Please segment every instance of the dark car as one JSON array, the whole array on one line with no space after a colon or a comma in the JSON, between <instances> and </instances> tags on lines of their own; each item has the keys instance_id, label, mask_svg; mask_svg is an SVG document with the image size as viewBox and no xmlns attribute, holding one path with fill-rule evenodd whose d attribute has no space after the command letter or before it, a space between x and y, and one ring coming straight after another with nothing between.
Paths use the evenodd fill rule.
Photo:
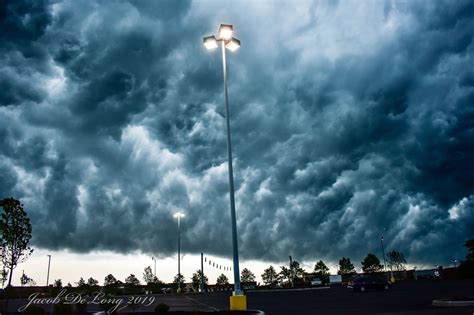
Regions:
<instances>
[{"instance_id":1,"label":"dark car","mask_svg":"<svg viewBox=\"0 0 474 315\"><path fill-rule=\"evenodd\" d=\"M376 277L365 276L363 277L359 277L352 280L348 282L348 288L352 288L355 291L366 292L364 291L371 290L389 290L391 287L391 283L383 279Z\"/></svg>"}]
</instances>

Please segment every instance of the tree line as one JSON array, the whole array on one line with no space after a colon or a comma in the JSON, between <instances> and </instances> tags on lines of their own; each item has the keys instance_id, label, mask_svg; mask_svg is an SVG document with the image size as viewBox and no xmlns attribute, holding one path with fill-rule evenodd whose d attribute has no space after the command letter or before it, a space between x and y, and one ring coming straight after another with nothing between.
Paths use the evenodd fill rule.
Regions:
<instances>
[{"instance_id":1,"label":"tree line","mask_svg":"<svg viewBox=\"0 0 474 315\"><path fill-rule=\"evenodd\" d=\"M17 265L27 260L34 250L28 245L32 235L32 226L21 202L13 198L0 199L1 214L0 219L0 261L2 265L0 278L3 287L6 281L7 286L11 286L13 272ZM306 272L300 265L299 261L292 261L289 267L281 266L278 273L272 265L263 271L262 278L263 283L268 286L274 286L280 283L286 283L297 284L303 281ZM474 238L465 242L464 246L469 250L465 260L461 264L460 268L467 277L474 277ZM376 255L370 253L360 262L363 273L369 274L383 271L384 267ZM384 257L390 270L400 271L405 269L406 260L402 252L392 250ZM123 283L110 274L105 277L104 282L105 287L125 285L130 286L138 286L140 282L134 274L129 275ZM320 259L314 266L313 276L319 278L324 283L329 282L329 267ZM343 275L357 274L351 259L343 256L339 261L338 274ZM160 285L165 284L153 274L150 265L144 269L143 280L148 285ZM191 277L192 286L196 289L200 287L201 281L208 286L208 278L198 269ZM241 273L241 282L254 282L256 277L249 269L244 268ZM100 285L97 280L90 278L86 281L82 278L76 283L78 287L94 287ZM34 280L23 274L20 279L22 285L36 285ZM228 285L230 280L222 273L216 280L217 285ZM184 278L182 274L174 276L174 283L184 283ZM54 281L54 287L62 287L62 280L58 279ZM72 286L69 282L67 286Z\"/></svg>"},{"instance_id":2,"label":"tree line","mask_svg":"<svg viewBox=\"0 0 474 315\"><path fill-rule=\"evenodd\" d=\"M304 282L304 275L308 273L303 269L298 261L292 261L289 267L284 266L280 266L280 270L278 273L273 266L271 266L265 270L261 276L264 284L271 287L281 283L300 284ZM371 253L370 253L361 261L361 268L363 273L370 274L381 272L383 271L383 266L377 256ZM404 270L406 264L406 260L403 253L394 250L387 253L386 259L390 268L399 271ZM322 283L329 283L329 277L330 275L329 268L321 259L317 262L316 262L312 271L312 277L320 279ZM355 265L351 262L350 258L342 257L339 261L338 269L337 273L340 275L352 275L356 274Z\"/></svg>"}]
</instances>

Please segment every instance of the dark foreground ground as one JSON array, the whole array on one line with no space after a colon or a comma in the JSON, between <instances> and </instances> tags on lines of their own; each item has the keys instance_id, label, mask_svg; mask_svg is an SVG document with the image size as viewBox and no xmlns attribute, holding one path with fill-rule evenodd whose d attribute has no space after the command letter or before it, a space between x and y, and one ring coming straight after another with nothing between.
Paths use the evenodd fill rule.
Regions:
<instances>
[{"instance_id":1,"label":"dark foreground ground","mask_svg":"<svg viewBox=\"0 0 474 315\"><path fill-rule=\"evenodd\" d=\"M385 292L374 292L358 293L341 286L318 290L296 291L287 291L247 292L249 309L256 309L263 310L266 315L297 315L326 314L330 315L337 314L357 315L368 314L408 314L413 315L418 314L422 315L429 314L459 314L474 315L474 307L441 309L432 307L431 303L433 299L446 298L457 296L474 296L474 280L443 281L417 280L419 281L400 282L396 283L391 291ZM188 295L201 303L220 309L228 308L228 301L229 293L206 293Z\"/></svg>"},{"instance_id":2,"label":"dark foreground ground","mask_svg":"<svg viewBox=\"0 0 474 315\"><path fill-rule=\"evenodd\" d=\"M446 315L451 314L474 315L474 307L456 308L438 308L431 306L432 300L464 296L474 296L474 279L453 281L425 280L399 282L395 284L392 290L361 293L354 292L343 286L337 286L329 288L307 290L255 291L246 293L249 309L256 309L264 311L266 315L299 315L326 314L330 315L339 314L357 315L376 314L393 315L397 314L420 315ZM228 309L230 292L215 292L209 293L171 294L167 295L141 296L146 298L154 297L153 303L147 307L143 305L136 308L134 312L152 312L157 303L164 303L170 306L170 311L184 311L191 315L193 311L209 312ZM9 309L12 314L21 306L27 304L27 300L9 300ZM88 312L101 310L99 306L89 304ZM134 311L125 307L120 313ZM48 311L52 308L47 305L40 306ZM124 297L125 300L131 297Z\"/></svg>"}]
</instances>

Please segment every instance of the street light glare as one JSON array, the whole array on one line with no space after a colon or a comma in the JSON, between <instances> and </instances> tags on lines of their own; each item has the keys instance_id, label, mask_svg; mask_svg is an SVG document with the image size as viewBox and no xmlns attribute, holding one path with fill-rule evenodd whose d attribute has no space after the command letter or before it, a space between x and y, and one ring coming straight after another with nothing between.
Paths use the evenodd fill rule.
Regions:
<instances>
[{"instance_id":1,"label":"street light glare","mask_svg":"<svg viewBox=\"0 0 474 315\"><path fill-rule=\"evenodd\" d=\"M236 39L237 38L232 38L226 45L225 47L230 50L233 51L235 51L240 48L240 40Z\"/></svg>"},{"instance_id":2,"label":"street light glare","mask_svg":"<svg viewBox=\"0 0 474 315\"><path fill-rule=\"evenodd\" d=\"M176 218L180 218L185 217L185 214L181 212L178 212L173 215L175 219Z\"/></svg>"},{"instance_id":3,"label":"street light glare","mask_svg":"<svg viewBox=\"0 0 474 315\"><path fill-rule=\"evenodd\" d=\"M233 26L228 24L221 24L219 28L219 35L220 39L226 40L230 40L232 38L233 32Z\"/></svg>"},{"instance_id":4,"label":"street light glare","mask_svg":"<svg viewBox=\"0 0 474 315\"><path fill-rule=\"evenodd\" d=\"M208 36L203 38L203 42L206 48L207 49L209 50L214 49L218 47L217 41L215 36Z\"/></svg>"}]
</instances>

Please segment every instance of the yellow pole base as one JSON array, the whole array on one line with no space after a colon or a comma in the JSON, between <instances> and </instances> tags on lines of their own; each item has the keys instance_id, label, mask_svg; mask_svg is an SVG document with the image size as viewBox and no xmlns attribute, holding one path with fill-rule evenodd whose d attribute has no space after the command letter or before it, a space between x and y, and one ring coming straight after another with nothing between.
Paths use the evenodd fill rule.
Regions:
<instances>
[{"instance_id":1,"label":"yellow pole base","mask_svg":"<svg viewBox=\"0 0 474 315\"><path fill-rule=\"evenodd\" d=\"M182 292L182 289L180 288L178 288L177 291L178 294Z\"/></svg>"},{"instance_id":2,"label":"yellow pole base","mask_svg":"<svg viewBox=\"0 0 474 315\"><path fill-rule=\"evenodd\" d=\"M230 296L230 309L231 311L236 310L247 310L247 300L245 295L234 295Z\"/></svg>"},{"instance_id":3,"label":"yellow pole base","mask_svg":"<svg viewBox=\"0 0 474 315\"><path fill-rule=\"evenodd\" d=\"M391 280L391 283L395 283L396 281L396 279L392 276L390 280Z\"/></svg>"}]
</instances>

